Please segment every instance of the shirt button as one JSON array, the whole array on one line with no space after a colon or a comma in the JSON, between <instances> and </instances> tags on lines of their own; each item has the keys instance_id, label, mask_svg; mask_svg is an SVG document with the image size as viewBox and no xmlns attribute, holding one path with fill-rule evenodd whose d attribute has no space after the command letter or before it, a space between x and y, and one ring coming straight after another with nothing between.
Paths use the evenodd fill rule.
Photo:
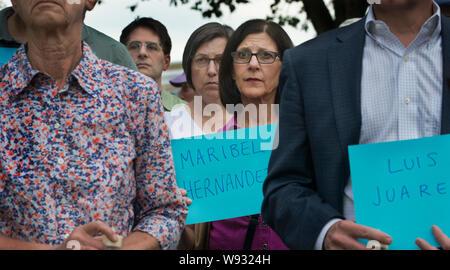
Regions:
<instances>
[{"instance_id":1,"label":"shirt button","mask_svg":"<svg viewBox=\"0 0 450 270\"><path fill-rule=\"evenodd\" d=\"M409 57L407 56L404 57L404 62L408 62L409 61Z\"/></svg>"},{"instance_id":2,"label":"shirt button","mask_svg":"<svg viewBox=\"0 0 450 270\"><path fill-rule=\"evenodd\" d=\"M64 164L64 159L62 158L58 158L58 160L57 161L59 165L60 163L60 165Z\"/></svg>"},{"instance_id":3,"label":"shirt button","mask_svg":"<svg viewBox=\"0 0 450 270\"><path fill-rule=\"evenodd\" d=\"M58 123L57 122L54 126L55 129L59 129L60 128L60 124Z\"/></svg>"},{"instance_id":4,"label":"shirt button","mask_svg":"<svg viewBox=\"0 0 450 270\"><path fill-rule=\"evenodd\" d=\"M405 98L404 102L407 104L409 104L411 100L409 99L411 98Z\"/></svg>"},{"instance_id":5,"label":"shirt button","mask_svg":"<svg viewBox=\"0 0 450 270\"><path fill-rule=\"evenodd\" d=\"M64 93L68 91L69 90L69 86L67 83L65 86L64 85L62 89L60 89L59 93Z\"/></svg>"},{"instance_id":6,"label":"shirt button","mask_svg":"<svg viewBox=\"0 0 450 270\"><path fill-rule=\"evenodd\" d=\"M263 250L267 250L268 248L268 244L263 244L262 247Z\"/></svg>"}]
</instances>

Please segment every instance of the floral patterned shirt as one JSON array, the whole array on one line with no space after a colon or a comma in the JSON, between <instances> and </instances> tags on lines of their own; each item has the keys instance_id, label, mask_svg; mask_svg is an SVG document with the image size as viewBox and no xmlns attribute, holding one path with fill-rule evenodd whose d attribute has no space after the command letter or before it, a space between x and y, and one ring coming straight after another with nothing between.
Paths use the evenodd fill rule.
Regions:
<instances>
[{"instance_id":1,"label":"floral patterned shirt","mask_svg":"<svg viewBox=\"0 0 450 270\"><path fill-rule=\"evenodd\" d=\"M8 63L0 67L0 234L16 239L55 245L62 243L75 227L100 219L113 228L120 235L125 237L132 231L147 232L157 239L163 249L174 248L177 244L184 226L187 208L176 186L175 175L167 126L164 121L158 86L153 80L134 71L97 58L87 44L83 42L83 56L79 64L68 77L66 86L59 90L54 80L43 72L32 68L23 45Z\"/></svg>"}]
</instances>

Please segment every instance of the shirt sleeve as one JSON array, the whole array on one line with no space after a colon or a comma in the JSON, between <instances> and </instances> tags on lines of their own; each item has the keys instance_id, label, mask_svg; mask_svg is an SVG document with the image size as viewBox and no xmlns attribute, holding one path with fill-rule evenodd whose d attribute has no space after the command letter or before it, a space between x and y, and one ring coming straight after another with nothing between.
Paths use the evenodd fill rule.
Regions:
<instances>
[{"instance_id":1,"label":"shirt sleeve","mask_svg":"<svg viewBox=\"0 0 450 270\"><path fill-rule=\"evenodd\" d=\"M155 82L144 80L143 85L149 86L132 91L129 106L130 119L135 137L136 158L135 163L136 190L135 209L135 224L134 231L140 231L148 233L158 240L162 249L170 249L176 247L181 236L187 214L187 208L176 185L175 172L167 126L164 121L164 117L160 95Z\"/></svg>"},{"instance_id":2,"label":"shirt sleeve","mask_svg":"<svg viewBox=\"0 0 450 270\"><path fill-rule=\"evenodd\" d=\"M323 244L326 234L331 227L332 226L339 221L343 220L341 219L337 219L337 218L329 221L322 229L316 241L314 246L314 250L322 250L323 248Z\"/></svg>"},{"instance_id":3,"label":"shirt sleeve","mask_svg":"<svg viewBox=\"0 0 450 270\"><path fill-rule=\"evenodd\" d=\"M279 90L281 95L278 128L279 143L277 148L272 151L268 168L268 174L264 182L263 189L264 197L262 207L263 218L280 237L287 246L292 249L313 249L317 239L324 226L333 218L342 218L342 214L321 196L325 193L320 194L317 187L327 183L321 182L317 183L316 171L319 167L314 163L322 161L313 159L313 151L307 123L312 118L305 114L304 106L305 102L305 91L312 91L309 85L305 85L303 77L310 73L299 72L303 64L309 64L309 61L305 61L303 55L306 51L301 53L291 50L287 50L284 55L279 82Z\"/></svg>"},{"instance_id":4,"label":"shirt sleeve","mask_svg":"<svg viewBox=\"0 0 450 270\"><path fill-rule=\"evenodd\" d=\"M0 158L0 198L2 194L3 193L5 188L6 182L8 178L7 174L5 173L5 169L3 167L3 163L1 155ZM6 139L2 137L4 136L0 136L0 138L1 140Z\"/></svg>"},{"instance_id":5,"label":"shirt sleeve","mask_svg":"<svg viewBox=\"0 0 450 270\"><path fill-rule=\"evenodd\" d=\"M4 191L6 183L6 182L8 178L7 174L5 173L3 168L1 156L0 158L0 198L2 198ZM7 223L4 217L5 212L4 214L2 211L2 209L0 209L0 235L6 235L5 231L8 228Z\"/></svg>"}]
</instances>

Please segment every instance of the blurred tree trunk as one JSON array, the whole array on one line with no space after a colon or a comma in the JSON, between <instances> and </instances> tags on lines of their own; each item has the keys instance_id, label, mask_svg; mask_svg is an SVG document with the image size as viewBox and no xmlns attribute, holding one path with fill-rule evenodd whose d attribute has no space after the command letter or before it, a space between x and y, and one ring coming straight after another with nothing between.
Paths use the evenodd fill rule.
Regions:
<instances>
[{"instance_id":1,"label":"blurred tree trunk","mask_svg":"<svg viewBox=\"0 0 450 270\"><path fill-rule=\"evenodd\" d=\"M342 23L346 20L352 18L359 18L364 16L368 5L366 1L362 0L333 0L332 3L335 15L335 19L331 16L330 11L322 0L302 0L304 7L304 9L315 30L319 34L338 27Z\"/></svg>"},{"instance_id":2,"label":"blurred tree trunk","mask_svg":"<svg viewBox=\"0 0 450 270\"><path fill-rule=\"evenodd\" d=\"M364 16L366 12L368 6L367 1L363 0L333 0L333 4L335 12L336 17L335 22L336 27L338 26L347 19L352 18L359 18Z\"/></svg>"}]
</instances>

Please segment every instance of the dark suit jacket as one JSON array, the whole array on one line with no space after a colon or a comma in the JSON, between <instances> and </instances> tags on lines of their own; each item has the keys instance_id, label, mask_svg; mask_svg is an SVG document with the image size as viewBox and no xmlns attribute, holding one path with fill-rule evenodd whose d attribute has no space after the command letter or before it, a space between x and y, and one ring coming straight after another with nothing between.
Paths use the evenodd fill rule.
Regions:
<instances>
[{"instance_id":1,"label":"dark suit jacket","mask_svg":"<svg viewBox=\"0 0 450 270\"><path fill-rule=\"evenodd\" d=\"M279 134L279 147L273 151L270 161L268 175L263 188L264 196L262 211L264 219L278 234L290 249L312 249L317 238L324 225L334 217L343 218L343 194L350 175L347 146L358 144L361 126L361 105L360 101L362 61L365 40L364 19L351 25L325 33L314 39L285 52L279 86L281 92ZM447 78L450 78L450 19L442 16L442 38L444 70L442 123L441 134L450 133L450 99Z\"/></svg>"}]
</instances>

